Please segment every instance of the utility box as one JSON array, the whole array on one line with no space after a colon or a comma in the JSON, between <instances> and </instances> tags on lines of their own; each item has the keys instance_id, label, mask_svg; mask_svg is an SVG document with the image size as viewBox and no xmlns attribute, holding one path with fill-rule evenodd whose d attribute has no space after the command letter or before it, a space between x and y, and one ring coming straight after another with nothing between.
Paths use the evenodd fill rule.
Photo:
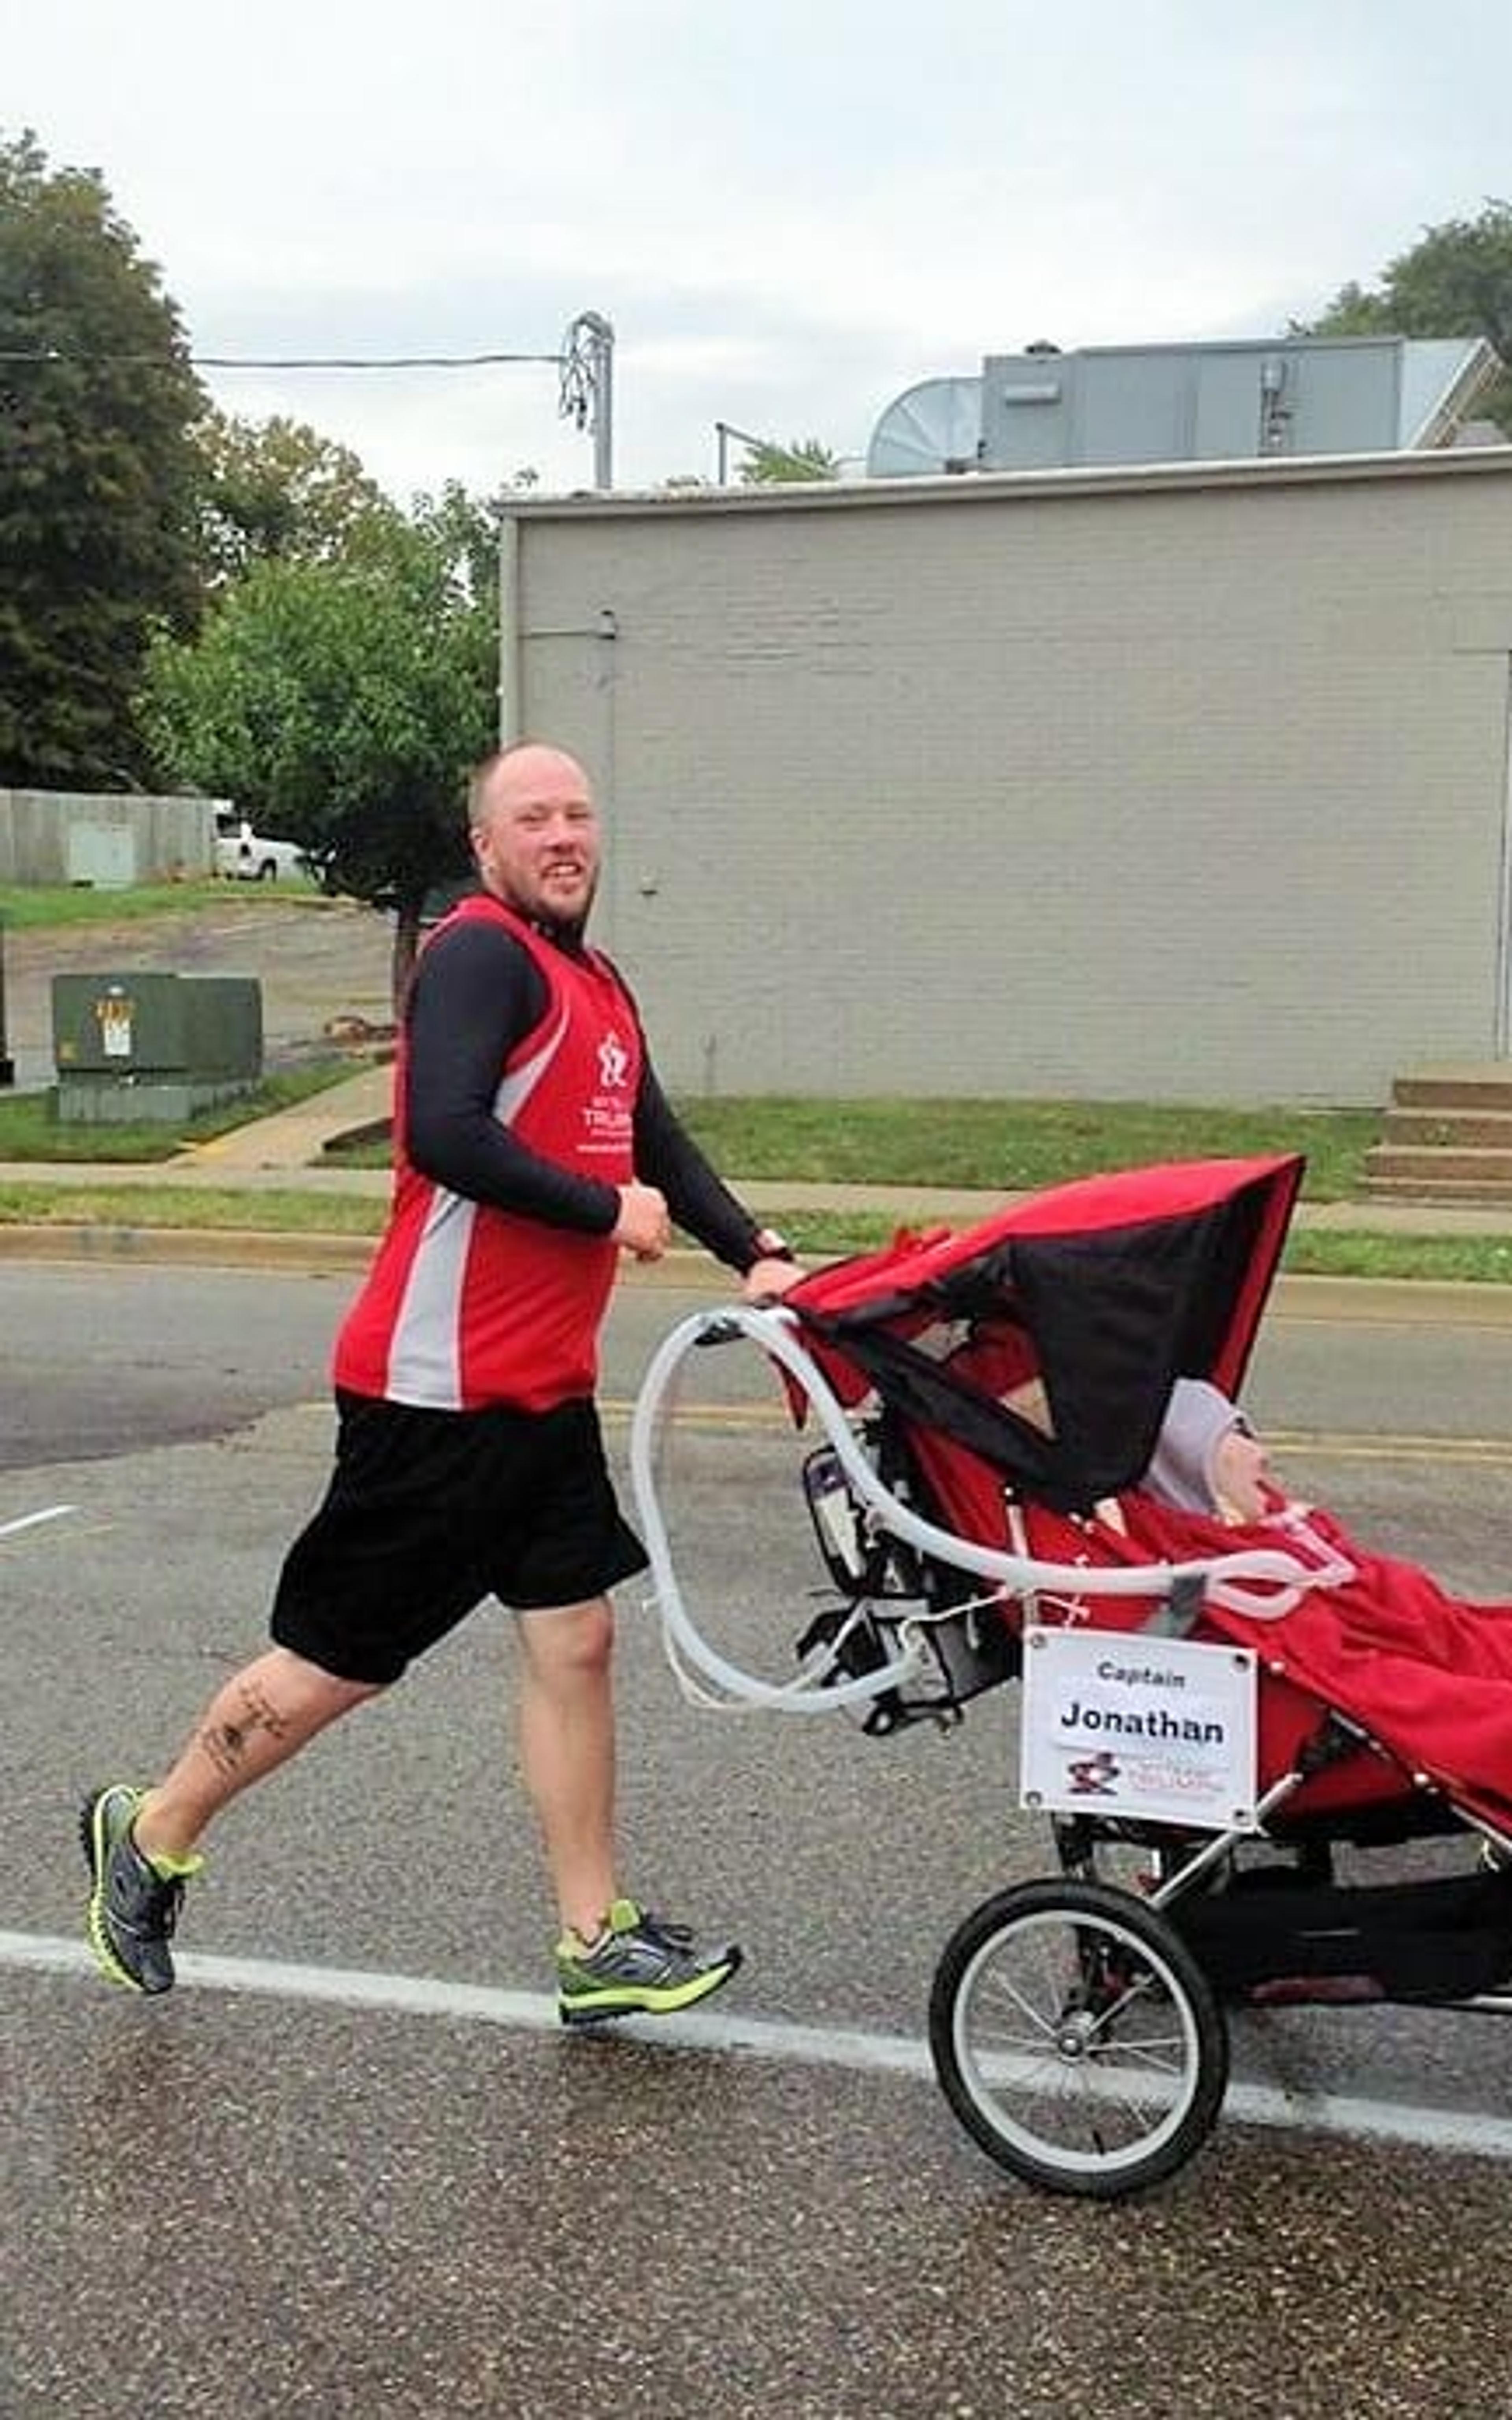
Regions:
<instances>
[{"instance_id":1,"label":"utility box","mask_svg":"<svg viewBox=\"0 0 1512 2420\"><path fill-rule=\"evenodd\" d=\"M153 1120L179 1123L256 1086L264 1072L260 983L255 978L141 971L55 975L52 985L54 1052L57 1071L56 1109L61 1122L116 1124Z\"/></svg>"}]
</instances>

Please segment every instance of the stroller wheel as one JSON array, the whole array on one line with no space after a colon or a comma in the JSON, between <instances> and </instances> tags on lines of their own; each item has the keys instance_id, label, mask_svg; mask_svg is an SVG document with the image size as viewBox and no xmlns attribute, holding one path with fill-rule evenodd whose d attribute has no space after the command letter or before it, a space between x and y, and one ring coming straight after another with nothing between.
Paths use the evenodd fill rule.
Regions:
<instances>
[{"instance_id":1,"label":"stroller wheel","mask_svg":"<svg viewBox=\"0 0 1512 2420\"><path fill-rule=\"evenodd\" d=\"M947 1944L935 1976L929 2011L930 2046L939 2081L954 2112L984 2150L1017 2177L1049 2190L1103 2199L1132 2194L1170 2177L1196 2152L1216 2121L1228 2077L1226 2024L1210 1986L1189 1948L1161 1916L1129 1893L1103 1885L1066 1880L1034 1882L997 1893L966 1918Z\"/></svg>"}]
</instances>

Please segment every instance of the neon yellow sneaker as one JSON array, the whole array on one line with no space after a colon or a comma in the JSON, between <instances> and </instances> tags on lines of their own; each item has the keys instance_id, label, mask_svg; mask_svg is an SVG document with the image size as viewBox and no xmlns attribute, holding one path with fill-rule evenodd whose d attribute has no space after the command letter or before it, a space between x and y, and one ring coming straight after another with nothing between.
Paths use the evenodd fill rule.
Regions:
<instances>
[{"instance_id":1,"label":"neon yellow sneaker","mask_svg":"<svg viewBox=\"0 0 1512 2420\"><path fill-rule=\"evenodd\" d=\"M646 1912L632 1900L616 1900L610 1908L602 1935L590 1946L570 1931L558 1942L555 1952L560 2016L565 2024L575 2024L636 2014L664 2014L686 2009L719 1990L741 1965L741 1950L733 1943L700 1948L690 1930Z\"/></svg>"},{"instance_id":2,"label":"neon yellow sneaker","mask_svg":"<svg viewBox=\"0 0 1512 2420\"><path fill-rule=\"evenodd\" d=\"M169 1944L175 1928L186 1875L198 1870L202 1861L197 1856L184 1861L181 1870L164 1873L137 1849L131 1831L145 1792L119 1782L91 1794L81 1810L79 1834L93 1882L87 1910L88 1937L98 1963L110 1979L145 1994L161 1994L173 1988L175 1974Z\"/></svg>"}]
</instances>

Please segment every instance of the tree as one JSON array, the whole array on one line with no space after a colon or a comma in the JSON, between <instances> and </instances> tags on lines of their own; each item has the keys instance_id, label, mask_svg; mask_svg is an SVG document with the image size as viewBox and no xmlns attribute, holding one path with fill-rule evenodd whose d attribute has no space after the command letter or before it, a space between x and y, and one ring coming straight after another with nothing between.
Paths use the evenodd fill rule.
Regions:
<instances>
[{"instance_id":1,"label":"tree","mask_svg":"<svg viewBox=\"0 0 1512 2420\"><path fill-rule=\"evenodd\" d=\"M454 603L484 608L496 618L499 572L500 521L508 503L506 493L484 499L475 496L458 480L449 480L436 496L422 494L413 497L408 520L427 552L432 576L442 582Z\"/></svg>"},{"instance_id":2,"label":"tree","mask_svg":"<svg viewBox=\"0 0 1512 2420\"><path fill-rule=\"evenodd\" d=\"M192 432L201 471L200 534L207 575L211 583L239 576L258 561L330 562L359 549L366 535L388 532L401 517L353 451L300 422L277 415L259 423L210 411Z\"/></svg>"},{"instance_id":3,"label":"tree","mask_svg":"<svg viewBox=\"0 0 1512 2420\"><path fill-rule=\"evenodd\" d=\"M187 630L198 611L194 458L187 430L205 407L176 309L94 171L51 170L34 135L0 146L0 785L111 787L134 783L146 761L132 706L151 633L159 624Z\"/></svg>"},{"instance_id":4,"label":"tree","mask_svg":"<svg viewBox=\"0 0 1512 2420\"><path fill-rule=\"evenodd\" d=\"M802 483L837 480L842 467L839 458L814 437L785 446L770 442L754 442L740 471L740 483L748 485Z\"/></svg>"},{"instance_id":5,"label":"tree","mask_svg":"<svg viewBox=\"0 0 1512 2420\"><path fill-rule=\"evenodd\" d=\"M1476 409L1512 438L1512 204L1489 199L1476 220L1452 219L1428 228L1418 243L1388 263L1377 290L1351 282L1342 287L1319 318L1309 323L1293 323L1294 334L1331 335L1390 334L1411 337L1484 336L1506 366Z\"/></svg>"},{"instance_id":6,"label":"tree","mask_svg":"<svg viewBox=\"0 0 1512 2420\"><path fill-rule=\"evenodd\" d=\"M492 744L496 708L497 616L493 584L477 598L433 532L400 520L381 547L372 536L364 555L335 564L264 560L226 591L192 644L161 639L149 660L143 712L166 777L232 798L261 828L292 838L307 851L326 888L395 908L395 1003L403 997L427 892L469 869L462 808L465 769Z\"/></svg>"}]
</instances>

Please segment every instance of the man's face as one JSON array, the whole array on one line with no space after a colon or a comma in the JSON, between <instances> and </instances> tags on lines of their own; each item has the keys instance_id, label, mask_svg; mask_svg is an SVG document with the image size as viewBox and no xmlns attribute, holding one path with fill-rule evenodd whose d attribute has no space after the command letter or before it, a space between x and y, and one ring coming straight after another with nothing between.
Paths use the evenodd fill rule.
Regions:
<instances>
[{"instance_id":1,"label":"man's face","mask_svg":"<svg viewBox=\"0 0 1512 2420\"><path fill-rule=\"evenodd\" d=\"M528 918L564 926L580 926L586 919L596 891L600 857L600 826L585 772L570 757L551 749L524 749L496 768L478 804L472 834L480 877L488 890Z\"/></svg>"}]
</instances>

